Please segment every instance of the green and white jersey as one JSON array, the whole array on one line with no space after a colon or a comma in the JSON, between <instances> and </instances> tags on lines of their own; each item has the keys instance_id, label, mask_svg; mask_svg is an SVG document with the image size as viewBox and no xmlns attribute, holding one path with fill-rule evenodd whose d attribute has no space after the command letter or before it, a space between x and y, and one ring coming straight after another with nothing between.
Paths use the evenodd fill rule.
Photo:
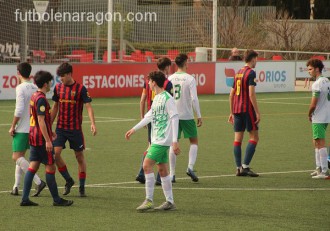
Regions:
<instances>
[{"instance_id":1,"label":"green and white jersey","mask_svg":"<svg viewBox=\"0 0 330 231\"><path fill-rule=\"evenodd\" d=\"M168 78L172 82L174 91L173 95L178 111L180 120L189 120L194 119L194 110L196 113L198 118L201 118L201 114L199 104L197 93L196 81L195 81L194 77L184 72L176 72Z\"/></svg>"},{"instance_id":2,"label":"green and white jersey","mask_svg":"<svg viewBox=\"0 0 330 231\"><path fill-rule=\"evenodd\" d=\"M145 118L152 118L151 123L151 143L164 146L172 146L172 137L173 139L172 131L171 118L178 114L173 97L166 91L164 91L161 93L156 95L153 101L152 107L145 116Z\"/></svg>"},{"instance_id":3,"label":"green and white jersey","mask_svg":"<svg viewBox=\"0 0 330 231\"><path fill-rule=\"evenodd\" d=\"M330 123L330 82L328 78L321 76L313 83L312 87L312 91L313 97L317 97L318 101L314 113L313 111L312 119L312 123Z\"/></svg>"},{"instance_id":4,"label":"green and white jersey","mask_svg":"<svg viewBox=\"0 0 330 231\"><path fill-rule=\"evenodd\" d=\"M29 133L30 125L30 99L33 93L37 91L37 86L30 81L24 81L16 87L16 102L14 115L20 118L16 127L15 131L19 133Z\"/></svg>"}]
</instances>

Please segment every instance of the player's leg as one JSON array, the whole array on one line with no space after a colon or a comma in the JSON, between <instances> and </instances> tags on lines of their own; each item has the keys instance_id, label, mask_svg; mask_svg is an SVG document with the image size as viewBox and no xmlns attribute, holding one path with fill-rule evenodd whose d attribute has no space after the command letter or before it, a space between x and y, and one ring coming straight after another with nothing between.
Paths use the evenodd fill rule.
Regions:
<instances>
[{"instance_id":1,"label":"player's leg","mask_svg":"<svg viewBox=\"0 0 330 231\"><path fill-rule=\"evenodd\" d=\"M315 179L329 179L328 164L328 154L327 150L325 146L325 137L326 131L328 124L324 123L322 124L318 124L312 123L313 133L314 145L316 152L316 164L319 164L321 168L321 172L319 173L315 176L312 177Z\"/></svg>"},{"instance_id":2,"label":"player's leg","mask_svg":"<svg viewBox=\"0 0 330 231\"><path fill-rule=\"evenodd\" d=\"M86 197L85 191L85 187L86 175L87 171L86 162L83 151L75 151L76 161L77 159L78 165L79 189L80 196L82 197Z\"/></svg>"},{"instance_id":3,"label":"player's leg","mask_svg":"<svg viewBox=\"0 0 330 231\"><path fill-rule=\"evenodd\" d=\"M242 148L241 148L243 137L244 139L244 132L246 128L246 125L245 118L242 113L237 113L239 114L234 114L234 138L233 149L236 166L236 176L246 176L246 174L243 174L242 169Z\"/></svg>"},{"instance_id":4,"label":"player's leg","mask_svg":"<svg viewBox=\"0 0 330 231\"><path fill-rule=\"evenodd\" d=\"M150 122L147 126L148 132L148 146L147 150L143 153L142 159L139 171L136 177L136 181L138 181L143 184L145 183L145 177L143 167L143 163L146 155L150 146L151 140L151 124Z\"/></svg>"},{"instance_id":5,"label":"player's leg","mask_svg":"<svg viewBox=\"0 0 330 231\"><path fill-rule=\"evenodd\" d=\"M170 171L170 175L172 182L174 182L176 181L175 178L176 159L177 157L174 152L172 147L171 145L169 152L169 163ZM178 141L181 137L182 129L182 123L179 119L178 136Z\"/></svg>"}]
</instances>

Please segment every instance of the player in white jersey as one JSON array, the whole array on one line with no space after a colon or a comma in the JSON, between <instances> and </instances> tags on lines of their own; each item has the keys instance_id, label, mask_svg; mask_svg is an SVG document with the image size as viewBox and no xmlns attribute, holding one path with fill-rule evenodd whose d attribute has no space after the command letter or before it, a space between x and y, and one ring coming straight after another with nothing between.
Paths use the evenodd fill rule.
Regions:
<instances>
[{"instance_id":1,"label":"player in white jersey","mask_svg":"<svg viewBox=\"0 0 330 231\"><path fill-rule=\"evenodd\" d=\"M178 136L179 140L183 131L184 138L189 138L190 142L189 159L188 167L186 171L187 175L191 177L192 181L197 182L198 178L195 173L193 169L197 158L198 144L197 128L202 125L202 120L197 92L196 82L193 76L186 73L187 69L187 62L188 58L186 54L181 54L176 57L175 62L178 67L177 72L172 75L168 78L172 83L174 91L174 97L176 105L178 110L179 116L179 132ZM175 176L176 156L171 148L170 151L170 175L173 183L175 181ZM194 110L197 115L197 127L194 119Z\"/></svg>"},{"instance_id":2,"label":"player in white jersey","mask_svg":"<svg viewBox=\"0 0 330 231\"><path fill-rule=\"evenodd\" d=\"M151 145L144 160L143 165L145 176L146 200L136 209L141 212L142 212L154 209L153 202L153 198L155 183L155 178L153 170L154 165L157 164L158 171L161 177L162 187L166 200L163 204L155 208L157 210L175 210L176 208L173 197L171 178L168 173L168 155L167 153L171 145L175 153L179 154L180 151L177 139L179 118L178 119L178 114L173 97L163 88L166 79L165 74L159 71L149 73L150 78L149 83L150 88L154 91L156 95L153 101L151 108L140 122L131 129L124 135L127 140L136 132L135 131L145 126L151 122Z\"/></svg>"},{"instance_id":3,"label":"player in white jersey","mask_svg":"<svg viewBox=\"0 0 330 231\"><path fill-rule=\"evenodd\" d=\"M9 130L9 135L13 136L12 147L13 151L12 158L16 162L15 175L15 183L11 192L11 195L19 195L18 190L21 180L22 174L27 172L29 166L29 162L25 158L25 153L28 148L29 150L29 140L30 118L30 99L32 94L37 91L38 88L34 85L33 80L30 80L31 66L28 62L24 62L17 65L17 72L20 82L20 83L16 88L16 103L14 115L13 119L12 124ZM45 187L46 183L39 178L36 174L33 181L36 183L36 193L32 196L38 196Z\"/></svg>"},{"instance_id":4,"label":"player in white jersey","mask_svg":"<svg viewBox=\"0 0 330 231\"><path fill-rule=\"evenodd\" d=\"M309 74L317 79L312 86L312 98L308 113L309 119L312 123L313 137L315 152L316 170L311 174L312 178L317 179L330 179L328 168L328 162L327 160L328 156L327 149L325 145L325 136L327 127L330 122L330 82L328 78L322 76L322 71L324 66L321 60L315 59L309 59L306 65L308 69Z\"/></svg>"}]
</instances>

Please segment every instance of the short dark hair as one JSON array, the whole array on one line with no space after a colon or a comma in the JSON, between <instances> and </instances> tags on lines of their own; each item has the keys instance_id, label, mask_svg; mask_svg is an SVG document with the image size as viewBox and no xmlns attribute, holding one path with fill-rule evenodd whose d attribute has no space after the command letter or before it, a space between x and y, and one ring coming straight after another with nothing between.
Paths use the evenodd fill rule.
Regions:
<instances>
[{"instance_id":1,"label":"short dark hair","mask_svg":"<svg viewBox=\"0 0 330 231\"><path fill-rule=\"evenodd\" d=\"M175 61L176 65L180 68L182 68L187 61L188 60L188 56L185 54L179 54L175 59Z\"/></svg>"},{"instance_id":2,"label":"short dark hair","mask_svg":"<svg viewBox=\"0 0 330 231\"><path fill-rule=\"evenodd\" d=\"M324 65L322 61L318 59L309 59L306 64L307 68L308 66L312 66L314 68L319 68L319 71L321 74L324 67Z\"/></svg>"},{"instance_id":3,"label":"short dark hair","mask_svg":"<svg viewBox=\"0 0 330 231\"><path fill-rule=\"evenodd\" d=\"M164 81L165 83L166 78L164 73L160 71L152 71L154 72L150 72L149 75L150 80L155 81L157 85L157 86L162 88L164 85Z\"/></svg>"},{"instance_id":4,"label":"short dark hair","mask_svg":"<svg viewBox=\"0 0 330 231\"><path fill-rule=\"evenodd\" d=\"M44 84L49 82L53 80L53 76L50 72L46 71L38 71L34 76L35 84L39 87L37 88L41 88L45 85Z\"/></svg>"},{"instance_id":5,"label":"short dark hair","mask_svg":"<svg viewBox=\"0 0 330 231\"><path fill-rule=\"evenodd\" d=\"M161 57L163 58L159 58L157 64L158 69L164 71L167 66L171 66L171 64L172 64L170 59L167 57Z\"/></svg>"},{"instance_id":6,"label":"short dark hair","mask_svg":"<svg viewBox=\"0 0 330 231\"><path fill-rule=\"evenodd\" d=\"M72 73L72 65L66 62L64 63L62 63L57 69L57 75L60 76L64 76L65 74Z\"/></svg>"},{"instance_id":7,"label":"short dark hair","mask_svg":"<svg viewBox=\"0 0 330 231\"><path fill-rule=\"evenodd\" d=\"M26 62L21 62L23 63L19 63L17 66L17 71L19 71L20 75L25 78L29 78L30 76L30 75L32 68L30 64Z\"/></svg>"},{"instance_id":8,"label":"short dark hair","mask_svg":"<svg viewBox=\"0 0 330 231\"><path fill-rule=\"evenodd\" d=\"M246 50L244 54L244 60L246 63L250 62L253 58L258 57L258 53L256 51L252 50Z\"/></svg>"}]
</instances>

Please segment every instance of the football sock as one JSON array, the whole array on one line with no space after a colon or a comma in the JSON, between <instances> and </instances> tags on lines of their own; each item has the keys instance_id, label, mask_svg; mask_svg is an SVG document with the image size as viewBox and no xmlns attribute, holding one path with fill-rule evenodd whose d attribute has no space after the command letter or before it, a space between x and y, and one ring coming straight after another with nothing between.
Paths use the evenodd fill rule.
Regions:
<instances>
[{"instance_id":1,"label":"football sock","mask_svg":"<svg viewBox=\"0 0 330 231\"><path fill-rule=\"evenodd\" d=\"M13 190L16 186L18 189L21 181L21 179L23 172L20 166L16 164L15 167L15 182L13 188Z\"/></svg>"},{"instance_id":2,"label":"football sock","mask_svg":"<svg viewBox=\"0 0 330 231\"><path fill-rule=\"evenodd\" d=\"M193 168L195 164L197 157L198 145L194 144L192 144L190 145L189 156L189 161L188 168L192 170L193 170Z\"/></svg>"},{"instance_id":3,"label":"football sock","mask_svg":"<svg viewBox=\"0 0 330 231\"><path fill-rule=\"evenodd\" d=\"M176 155L174 153L172 146L171 146L169 151L169 155L170 169L170 175L172 178L175 174L176 160Z\"/></svg>"},{"instance_id":4,"label":"football sock","mask_svg":"<svg viewBox=\"0 0 330 231\"><path fill-rule=\"evenodd\" d=\"M79 179L80 185L81 187L85 187L86 173L84 172L80 172L79 175Z\"/></svg>"},{"instance_id":5,"label":"football sock","mask_svg":"<svg viewBox=\"0 0 330 231\"><path fill-rule=\"evenodd\" d=\"M24 184L22 199L22 201L27 201L29 198L30 191L32 186L32 182L35 174L36 172L36 171L30 168L28 168L28 170L25 175Z\"/></svg>"},{"instance_id":6,"label":"football sock","mask_svg":"<svg viewBox=\"0 0 330 231\"><path fill-rule=\"evenodd\" d=\"M59 197L57 184L55 178L55 172L50 172L46 171L46 179L47 185L51 194L53 198L54 202L56 202L60 201L60 197Z\"/></svg>"},{"instance_id":7,"label":"football sock","mask_svg":"<svg viewBox=\"0 0 330 231\"><path fill-rule=\"evenodd\" d=\"M171 178L169 175L165 177L161 177L162 187L164 195L166 199L166 201L172 202L171 203L173 204L174 203L173 196L172 187Z\"/></svg>"},{"instance_id":8,"label":"football sock","mask_svg":"<svg viewBox=\"0 0 330 231\"><path fill-rule=\"evenodd\" d=\"M244 163L245 165L249 165L252 159L255 152L256 147L257 143L256 141L250 140L249 139L248 145L247 145L244 159Z\"/></svg>"},{"instance_id":9,"label":"football sock","mask_svg":"<svg viewBox=\"0 0 330 231\"><path fill-rule=\"evenodd\" d=\"M321 167L320 157L319 150L318 148L315 148L315 158L316 168L317 168Z\"/></svg>"},{"instance_id":10,"label":"football sock","mask_svg":"<svg viewBox=\"0 0 330 231\"><path fill-rule=\"evenodd\" d=\"M241 142L239 142L235 141L234 144L234 155L237 168L241 167Z\"/></svg>"},{"instance_id":11,"label":"football sock","mask_svg":"<svg viewBox=\"0 0 330 231\"><path fill-rule=\"evenodd\" d=\"M66 165L60 168L58 168L58 170L63 177L66 181L69 181L71 177L67 169Z\"/></svg>"},{"instance_id":12,"label":"football sock","mask_svg":"<svg viewBox=\"0 0 330 231\"><path fill-rule=\"evenodd\" d=\"M155 181L155 177L153 171L152 173L146 174L145 175L146 182L145 182L146 198L147 199L153 201L153 197Z\"/></svg>"},{"instance_id":13,"label":"football sock","mask_svg":"<svg viewBox=\"0 0 330 231\"><path fill-rule=\"evenodd\" d=\"M322 172L324 173L328 171L328 164L327 159L328 155L327 150L324 146L324 148L319 149L319 153L321 166Z\"/></svg>"},{"instance_id":14,"label":"football sock","mask_svg":"<svg viewBox=\"0 0 330 231\"><path fill-rule=\"evenodd\" d=\"M16 164L19 165L24 173L27 173L29 167L29 163L24 157L20 157L17 161ZM33 179L34 182L38 185L40 185L41 181L41 180L37 174L36 173Z\"/></svg>"}]
</instances>

